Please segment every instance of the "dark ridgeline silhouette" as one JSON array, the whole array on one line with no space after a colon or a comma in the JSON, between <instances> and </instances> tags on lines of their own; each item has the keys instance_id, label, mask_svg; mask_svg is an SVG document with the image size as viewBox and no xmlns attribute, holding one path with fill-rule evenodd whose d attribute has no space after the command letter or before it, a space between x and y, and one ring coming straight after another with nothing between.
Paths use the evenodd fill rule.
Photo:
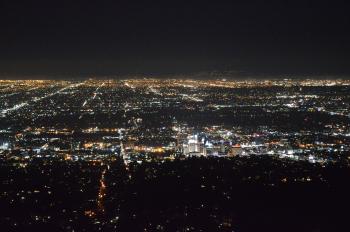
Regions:
<instances>
[{"instance_id":1,"label":"dark ridgeline silhouette","mask_svg":"<svg viewBox=\"0 0 350 232\"><path fill-rule=\"evenodd\" d=\"M303 162L284 161L264 157L227 159L213 158L195 158L170 162L166 162L161 165L157 162L139 164L135 162L126 167L123 160L118 158L107 166L94 165L85 162L65 163L53 160L37 160L28 166L27 172L2 165L1 172L3 177L11 173L11 183L3 186L3 192L9 192L9 187L32 192L32 200L12 203L11 199L1 198L1 226L6 231L44 231L48 229L52 231L101 231L170 231L320 231L344 231L348 228L347 211L350 205L346 199L350 192L346 184L350 177L349 169L337 164L324 167ZM105 189L103 201L97 202L93 200L99 192L101 171L105 169L104 178ZM21 190L17 197L21 197ZM17 219L13 225L13 218Z\"/></svg>"}]
</instances>

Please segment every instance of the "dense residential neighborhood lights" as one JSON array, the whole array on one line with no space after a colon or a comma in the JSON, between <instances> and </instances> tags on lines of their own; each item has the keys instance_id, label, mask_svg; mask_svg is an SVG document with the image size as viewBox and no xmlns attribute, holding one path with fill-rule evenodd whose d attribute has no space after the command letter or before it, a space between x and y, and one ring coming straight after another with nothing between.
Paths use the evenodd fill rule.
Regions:
<instances>
[{"instance_id":1,"label":"dense residential neighborhood lights","mask_svg":"<svg viewBox=\"0 0 350 232\"><path fill-rule=\"evenodd\" d=\"M279 231L297 228L335 228L335 217L341 218L341 211L337 205L347 208L342 199L349 193L343 182L349 180L350 134L350 82L346 80L254 80L250 81L155 79L99 80L90 79L81 81L30 80L26 81L0 80L0 157L1 185L0 205L1 209L0 224L6 231L41 230L53 229L60 231L223 231L266 229ZM312 218L312 223L303 219L296 223L292 219L297 214L302 218ZM272 216L259 221L260 214L267 214ZM281 211L287 218L276 220ZM282 204L278 203L282 198L287 200ZM310 204L309 211L303 209Z\"/></svg>"}]
</instances>

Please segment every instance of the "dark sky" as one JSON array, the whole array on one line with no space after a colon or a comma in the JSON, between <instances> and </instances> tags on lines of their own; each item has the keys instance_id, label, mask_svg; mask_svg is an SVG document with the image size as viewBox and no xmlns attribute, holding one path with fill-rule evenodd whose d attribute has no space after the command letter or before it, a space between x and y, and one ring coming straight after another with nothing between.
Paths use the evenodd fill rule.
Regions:
<instances>
[{"instance_id":1,"label":"dark sky","mask_svg":"<svg viewBox=\"0 0 350 232\"><path fill-rule=\"evenodd\" d=\"M350 8L346 1L248 1L165 1L143 1L139 3L128 1L76 1L27 1L19 2L2 0L0 4L0 75L97 75L130 74L178 74L217 70L222 71L232 70L249 73L262 74L333 74L346 75L350 74Z\"/></svg>"}]
</instances>

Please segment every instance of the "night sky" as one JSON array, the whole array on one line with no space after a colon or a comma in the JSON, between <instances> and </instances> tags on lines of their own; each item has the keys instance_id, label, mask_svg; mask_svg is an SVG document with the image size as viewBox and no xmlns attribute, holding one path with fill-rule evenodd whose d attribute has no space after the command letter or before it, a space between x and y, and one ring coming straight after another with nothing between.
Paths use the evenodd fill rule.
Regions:
<instances>
[{"instance_id":1,"label":"night sky","mask_svg":"<svg viewBox=\"0 0 350 232\"><path fill-rule=\"evenodd\" d=\"M0 75L5 76L38 75L50 76L129 75L139 74L150 75L185 74L216 71L230 71L261 75L282 75L286 74L307 75L350 75L350 8L346 1L214 1L161 1L144 1L140 3L129 1L95 1L69 1L0 1Z\"/></svg>"}]
</instances>

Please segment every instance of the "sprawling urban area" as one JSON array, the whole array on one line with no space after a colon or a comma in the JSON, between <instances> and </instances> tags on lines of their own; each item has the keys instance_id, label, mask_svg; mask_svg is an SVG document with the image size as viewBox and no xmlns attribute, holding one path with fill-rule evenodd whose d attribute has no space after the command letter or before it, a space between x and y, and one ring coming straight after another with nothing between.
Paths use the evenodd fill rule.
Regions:
<instances>
[{"instance_id":1,"label":"sprawling urban area","mask_svg":"<svg viewBox=\"0 0 350 232\"><path fill-rule=\"evenodd\" d=\"M138 78L122 80L111 79L57 80L0 80L0 226L7 231L235 231L342 231L346 226L349 192L347 188L350 178L350 81L338 79L324 80L305 79L261 80L228 80L224 79L208 80Z\"/></svg>"}]
</instances>

